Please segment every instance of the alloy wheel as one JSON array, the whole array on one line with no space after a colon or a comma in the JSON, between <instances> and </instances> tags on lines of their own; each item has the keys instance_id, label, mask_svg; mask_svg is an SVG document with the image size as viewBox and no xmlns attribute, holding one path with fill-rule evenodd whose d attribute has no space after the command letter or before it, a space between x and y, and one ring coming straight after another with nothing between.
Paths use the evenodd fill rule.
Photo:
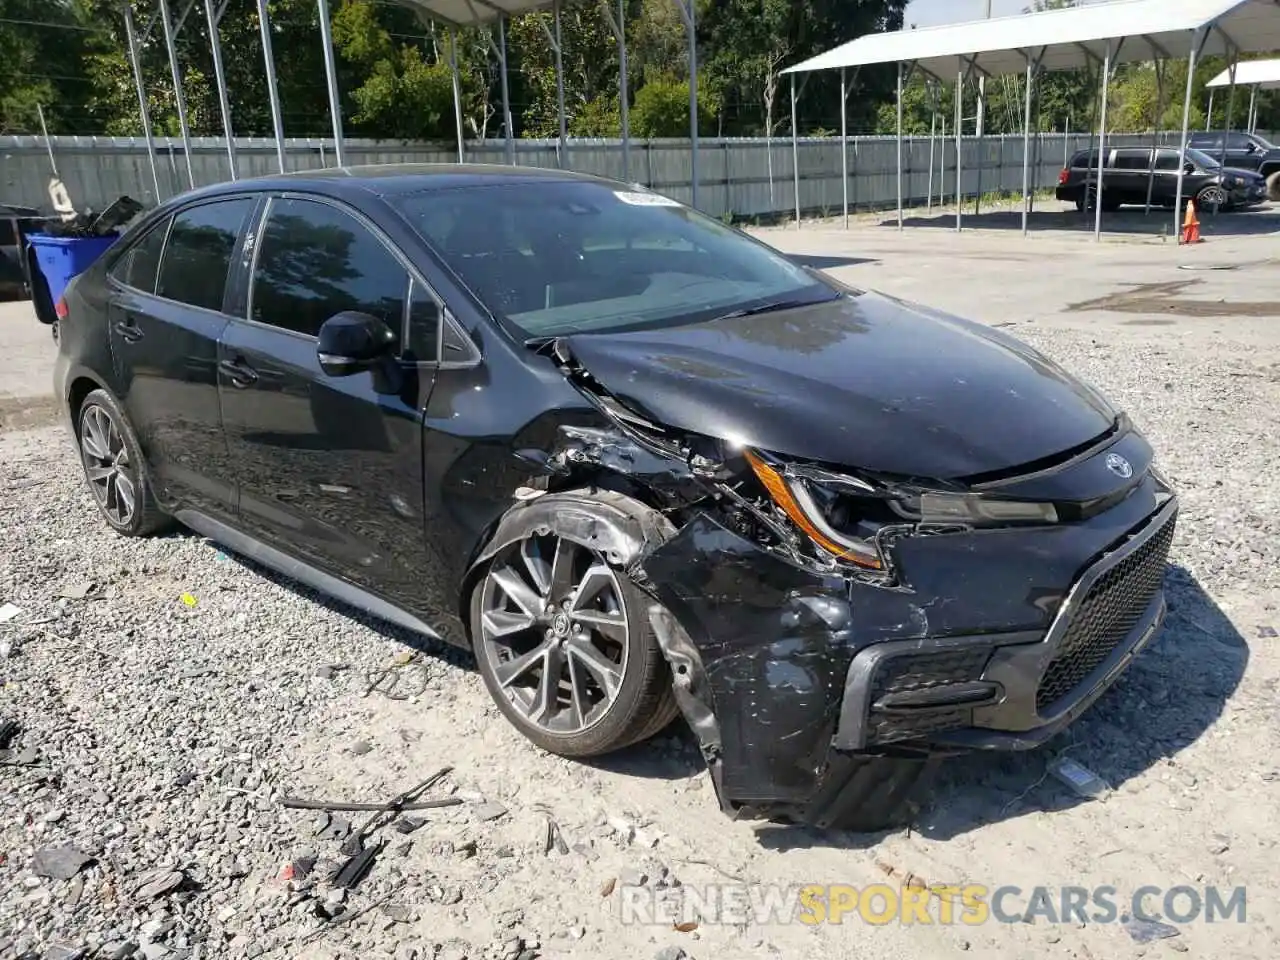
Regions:
<instances>
[{"instance_id":1,"label":"alloy wheel","mask_svg":"<svg viewBox=\"0 0 1280 960\"><path fill-rule=\"evenodd\" d=\"M101 406L91 404L85 407L81 415L79 439L82 456L90 487L103 510L114 524L125 528L132 520L136 509L138 478L122 433L111 413Z\"/></svg>"},{"instance_id":2,"label":"alloy wheel","mask_svg":"<svg viewBox=\"0 0 1280 960\"><path fill-rule=\"evenodd\" d=\"M487 658L501 692L530 724L561 737L582 732L602 720L618 697L627 665L629 626L619 577L598 552L564 538L550 534L530 537L511 546L496 558L486 575L481 596L479 655Z\"/></svg>"},{"instance_id":3,"label":"alloy wheel","mask_svg":"<svg viewBox=\"0 0 1280 960\"><path fill-rule=\"evenodd\" d=\"M1209 187L1200 193L1200 200L1201 206L1225 206L1227 202L1226 192L1221 187Z\"/></svg>"}]
</instances>

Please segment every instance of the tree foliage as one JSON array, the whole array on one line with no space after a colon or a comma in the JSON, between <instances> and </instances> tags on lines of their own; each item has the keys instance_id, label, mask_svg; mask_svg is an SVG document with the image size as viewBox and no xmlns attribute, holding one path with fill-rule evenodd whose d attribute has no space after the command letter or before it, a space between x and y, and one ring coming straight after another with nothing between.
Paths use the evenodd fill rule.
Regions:
<instances>
[{"instance_id":1,"label":"tree foliage","mask_svg":"<svg viewBox=\"0 0 1280 960\"><path fill-rule=\"evenodd\" d=\"M157 134L177 135L179 126L170 68L154 0L0 0L0 133L39 132L38 104L52 133L139 135L142 123L129 55L120 3L131 1L140 41L140 60L148 106ZM463 132L470 140L504 135L496 26L449 29L420 19L411 8L384 0L331 0L334 41L345 131L355 137L451 141L456 134L449 52L457 53ZM696 0L700 108L704 132L730 136L776 134L790 129L790 80L779 71L844 39L901 26L907 0ZM676 0L565 0L561 13L561 47L568 132L575 136L617 136L620 131L619 47L605 9L627 36L630 118L635 136L688 135L688 35ZM286 136L328 136L331 128L316 0L268 0ZM512 19L506 30L513 133L518 136L553 137L558 133L553 17L545 11ZM270 136L272 128L256 0L229 0L218 30L228 84L233 131L241 136ZM1180 126L1186 64L1124 64L1112 79L1107 127L1114 130ZM192 135L221 135L223 130L203 1L195 0L176 41ZM1097 69L1043 75L1036 83L1035 113L1040 130L1096 128L1100 74ZM895 71L888 67L861 70L847 103L850 132L896 130ZM840 129L840 76L827 71L800 80L799 133ZM1026 81L1010 75L987 83L986 130L1010 133L1022 130ZM904 126L908 133L926 134L934 117L935 93L917 75L904 93ZM1226 64L1211 57L1198 65L1193 81L1192 126L1203 126L1208 97L1204 84ZM1280 127L1280 96L1264 92L1258 97L1261 129ZM939 117L954 127L954 82L935 91ZM973 131L977 92L970 84L962 106L967 131ZM1248 95L1237 95L1235 125L1244 124ZM190 0L168 0L176 21L188 8ZM1225 118L1226 94L1215 105L1215 125ZM1037 7L1068 5L1076 0L1034 0Z\"/></svg>"}]
</instances>

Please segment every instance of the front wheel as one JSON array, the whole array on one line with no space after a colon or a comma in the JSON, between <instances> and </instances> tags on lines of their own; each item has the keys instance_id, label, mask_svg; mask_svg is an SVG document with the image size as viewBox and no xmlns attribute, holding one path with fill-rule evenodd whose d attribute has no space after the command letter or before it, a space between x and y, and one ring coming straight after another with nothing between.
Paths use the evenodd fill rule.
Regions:
<instances>
[{"instance_id":1,"label":"front wheel","mask_svg":"<svg viewBox=\"0 0 1280 960\"><path fill-rule=\"evenodd\" d=\"M472 637L480 672L500 711L529 739L549 752L568 757L594 757L650 737L669 724L677 713L668 668L650 628L646 609L652 601L600 552L553 527L509 544L497 553L472 592L470 607Z\"/></svg>"},{"instance_id":2,"label":"front wheel","mask_svg":"<svg viewBox=\"0 0 1280 960\"><path fill-rule=\"evenodd\" d=\"M1222 187L1213 185L1203 188L1196 197L1197 206L1201 208L1210 208L1220 210L1229 208L1229 198L1226 192Z\"/></svg>"}]
</instances>

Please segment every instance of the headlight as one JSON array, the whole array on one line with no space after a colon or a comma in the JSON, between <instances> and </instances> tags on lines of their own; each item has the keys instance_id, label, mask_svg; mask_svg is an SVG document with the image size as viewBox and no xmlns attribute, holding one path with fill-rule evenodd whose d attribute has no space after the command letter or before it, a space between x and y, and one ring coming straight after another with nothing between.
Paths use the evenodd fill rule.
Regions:
<instances>
[{"instance_id":1,"label":"headlight","mask_svg":"<svg viewBox=\"0 0 1280 960\"><path fill-rule=\"evenodd\" d=\"M883 570L885 565L878 549L872 541L850 536L834 529L816 502L805 478L787 476L752 450L746 450L745 457L754 473L779 509L817 545L837 558L868 569Z\"/></svg>"}]
</instances>

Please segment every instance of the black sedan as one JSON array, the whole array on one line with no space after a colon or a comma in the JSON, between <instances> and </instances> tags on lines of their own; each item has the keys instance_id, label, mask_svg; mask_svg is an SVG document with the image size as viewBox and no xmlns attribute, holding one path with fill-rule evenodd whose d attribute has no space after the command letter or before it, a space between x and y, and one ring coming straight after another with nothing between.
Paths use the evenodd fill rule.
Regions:
<instances>
[{"instance_id":1,"label":"black sedan","mask_svg":"<svg viewBox=\"0 0 1280 960\"><path fill-rule=\"evenodd\" d=\"M971 749L1031 749L1075 719L1152 639L1165 612L1162 581L1178 503L1140 433L1100 395L1030 348L994 329L833 281L696 211L641 188L563 172L465 166L359 168L229 183L176 198L143 218L70 288L61 304L56 388L103 519L125 536L153 533L175 521L357 607L471 649L496 704L532 742L563 756L593 756L649 738L682 714L700 742L724 809L732 814L867 829L885 825L934 758Z\"/></svg>"}]
</instances>

